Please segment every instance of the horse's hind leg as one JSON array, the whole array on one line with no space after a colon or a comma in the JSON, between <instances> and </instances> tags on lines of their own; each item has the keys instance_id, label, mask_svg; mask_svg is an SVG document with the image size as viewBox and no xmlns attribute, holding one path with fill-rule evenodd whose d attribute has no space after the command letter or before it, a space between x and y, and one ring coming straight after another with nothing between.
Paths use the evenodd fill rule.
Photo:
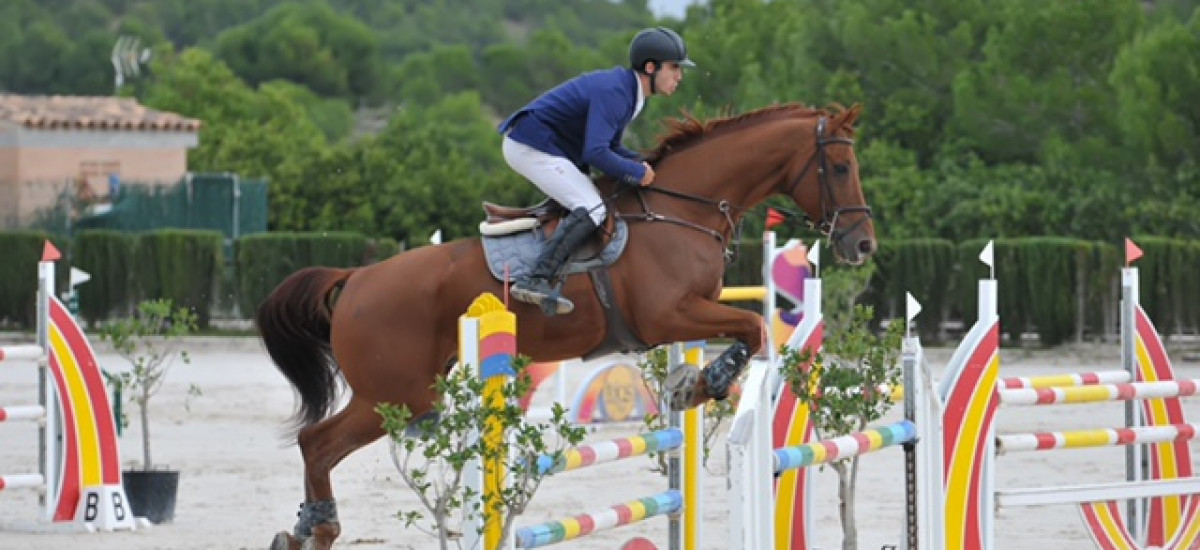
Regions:
<instances>
[{"instance_id":1,"label":"horse's hind leg","mask_svg":"<svg viewBox=\"0 0 1200 550\"><path fill-rule=\"evenodd\" d=\"M342 411L322 421L302 429L297 436L305 465L305 500L293 535L279 532L270 550L297 550L301 548L323 550L329 549L340 533L340 528L330 478L331 471L341 460L356 450L375 441L384 435L381 417L374 411L375 403L354 396Z\"/></svg>"}]
</instances>

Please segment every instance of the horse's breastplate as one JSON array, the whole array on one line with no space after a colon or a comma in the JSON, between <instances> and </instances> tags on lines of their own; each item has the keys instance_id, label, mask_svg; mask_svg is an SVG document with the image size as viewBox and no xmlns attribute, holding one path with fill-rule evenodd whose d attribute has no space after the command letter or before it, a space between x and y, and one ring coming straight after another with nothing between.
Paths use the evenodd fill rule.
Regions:
<instances>
[{"instance_id":1,"label":"horse's breastplate","mask_svg":"<svg viewBox=\"0 0 1200 550\"><path fill-rule=\"evenodd\" d=\"M511 234L481 237L485 257L490 273L498 280L513 280L531 272L545 243L546 239L542 232L535 229ZM613 229L613 236L598 254L581 257L579 252L572 255L564 269L564 273L569 274L580 273L613 264L623 252L628 241L629 232L626 221L617 219Z\"/></svg>"}]
</instances>

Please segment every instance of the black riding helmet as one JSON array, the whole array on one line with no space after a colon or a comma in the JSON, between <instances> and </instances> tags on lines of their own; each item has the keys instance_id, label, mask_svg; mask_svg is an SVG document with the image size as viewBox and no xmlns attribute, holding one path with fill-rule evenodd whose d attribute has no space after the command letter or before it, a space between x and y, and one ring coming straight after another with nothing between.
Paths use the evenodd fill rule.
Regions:
<instances>
[{"instance_id":1,"label":"black riding helmet","mask_svg":"<svg viewBox=\"0 0 1200 550\"><path fill-rule=\"evenodd\" d=\"M686 67L694 67L695 63L688 59L686 45L683 39L673 30L662 27L643 29L631 41L629 52L631 67L638 72L644 72L645 62L651 61L657 64L664 62L677 62Z\"/></svg>"}]
</instances>

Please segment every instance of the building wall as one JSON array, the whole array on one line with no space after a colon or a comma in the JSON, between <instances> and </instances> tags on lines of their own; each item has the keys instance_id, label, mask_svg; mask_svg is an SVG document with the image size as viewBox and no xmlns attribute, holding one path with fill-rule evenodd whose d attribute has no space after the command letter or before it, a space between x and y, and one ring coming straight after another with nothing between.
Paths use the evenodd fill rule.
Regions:
<instances>
[{"instance_id":1,"label":"building wall","mask_svg":"<svg viewBox=\"0 0 1200 550\"><path fill-rule=\"evenodd\" d=\"M65 190L75 186L76 197L93 196L103 198L109 194L109 174L115 174L122 183L175 183L187 173L187 149L197 145L196 134L124 131L37 130L21 129L0 133L0 226L26 226L34 220L38 210L54 206Z\"/></svg>"},{"instance_id":2,"label":"building wall","mask_svg":"<svg viewBox=\"0 0 1200 550\"><path fill-rule=\"evenodd\" d=\"M16 151L20 168L16 178L21 181L33 181L52 180L75 177L85 172L92 172L96 168L107 165L115 167L122 181L153 182L176 182L187 172L187 150L182 148L170 149L121 149L117 148L97 149L23 149Z\"/></svg>"}]
</instances>

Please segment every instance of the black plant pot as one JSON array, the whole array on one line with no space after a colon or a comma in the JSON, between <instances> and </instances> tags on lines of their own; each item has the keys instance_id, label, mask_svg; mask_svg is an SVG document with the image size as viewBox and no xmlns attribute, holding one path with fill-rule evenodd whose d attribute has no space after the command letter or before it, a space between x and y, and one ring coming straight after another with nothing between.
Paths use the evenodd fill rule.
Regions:
<instances>
[{"instance_id":1,"label":"black plant pot","mask_svg":"<svg viewBox=\"0 0 1200 550\"><path fill-rule=\"evenodd\" d=\"M123 484L130 508L135 517L144 517L155 524L171 521L174 517L179 477L179 472L170 470L125 470L123 474Z\"/></svg>"}]
</instances>

